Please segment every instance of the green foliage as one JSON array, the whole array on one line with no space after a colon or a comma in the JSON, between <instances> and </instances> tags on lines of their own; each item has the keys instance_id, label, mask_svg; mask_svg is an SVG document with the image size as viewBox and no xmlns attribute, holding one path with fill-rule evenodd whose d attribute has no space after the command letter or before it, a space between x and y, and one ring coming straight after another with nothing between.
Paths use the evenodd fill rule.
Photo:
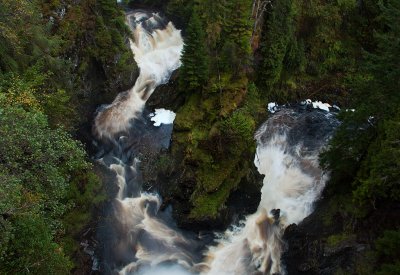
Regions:
<instances>
[{"instance_id":1,"label":"green foliage","mask_svg":"<svg viewBox=\"0 0 400 275\"><path fill-rule=\"evenodd\" d=\"M26 214L17 216L13 220L14 229L12 233L14 237L9 243L8 252L4 258L0 260L1 263L0 272L7 274L68 274L72 264L68 258L64 254L60 246L54 242L52 234L44 219L38 215Z\"/></svg>"},{"instance_id":2,"label":"green foliage","mask_svg":"<svg viewBox=\"0 0 400 275\"><path fill-rule=\"evenodd\" d=\"M38 64L29 68L21 75L10 72L4 75L2 79L0 79L0 93L3 93L2 104L8 106L21 107L28 111L33 110L44 112L48 117L50 125L53 126L61 125L67 129L72 130L77 120L76 117L76 109L72 106L71 95L62 89L53 90L53 88L47 86L48 82L52 75L50 72L44 73L42 70L43 66Z\"/></svg>"},{"instance_id":3,"label":"green foliage","mask_svg":"<svg viewBox=\"0 0 400 275\"><path fill-rule=\"evenodd\" d=\"M255 150L255 143L253 139L253 134L255 129L256 119L262 111L260 97L256 86L252 83L243 88L247 83L247 79L240 79L223 85L224 89L221 93L206 93L208 96L202 96L198 93L193 93L184 106L178 111L175 126L180 132L173 136L178 145L184 148L184 159L186 170L185 177L197 180L190 200L193 205L189 218L196 220L201 220L205 218L217 218L224 206L230 192L236 188L240 181L249 171L250 163Z\"/></svg>"},{"instance_id":4,"label":"green foliage","mask_svg":"<svg viewBox=\"0 0 400 275\"><path fill-rule=\"evenodd\" d=\"M293 13L292 0L284 0L282 1L278 1L274 3L272 11L269 12L267 20L265 22L265 35L264 33L265 40L262 45L262 54L264 58L262 62L259 74L260 82L269 89L272 89L274 84L275 84L280 80L283 69L283 63L294 31L293 28Z\"/></svg>"},{"instance_id":5,"label":"green foliage","mask_svg":"<svg viewBox=\"0 0 400 275\"><path fill-rule=\"evenodd\" d=\"M355 198L360 201L365 201L370 200L375 201L377 198L400 201L400 184L399 180L400 176L400 146L399 142L400 138L400 117L397 117L397 119L393 120L384 121L374 142L369 146L366 158L362 164L356 182Z\"/></svg>"},{"instance_id":6,"label":"green foliage","mask_svg":"<svg viewBox=\"0 0 400 275\"><path fill-rule=\"evenodd\" d=\"M372 34L370 25L375 15L373 12L375 7L370 7L370 3L357 4L355 0L343 1L323 1L319 0L311 1L286 0L284 1L273 1L264 15L264 21L260 44L261 59L257 71L258 83L265 91L270 100L283 102L285 101L302 100L306 97L314 96L320 91L336 89L342 84L345 77L354 74L361 57L359 53L363 48L370 47Z\"/></svg>"},{"instance_id":7,"label":"green foliage","mask_svg":"<svg viewBox=\"0 0 400 275\"><path fill-rule=\"evenodd\" d=\"M182 61L183 65L180 69L181 76L180 81L180 85L182 89L186 89L190 91L194 91L202 87L206 82L208 78L208 54L206 50L205 39L203 29L201 22L195 10L194 11L188 24L186 41L184 47L182 55Z\"/></svg>"},{"instance_id":8,"label":"green foliage","mask_svg":"<svg viewBox=\"0 0 400 275\"><path fill-rule=\"evenodd\" d=\"M233 138L235 141L240 143L240 145L248 146L252 143L253 139L253 134L255 130L255 122L253 118L245 112L241 110L237 110L227 119L222 122L221 126L223 135L227 135L229 138Z\"/></svg>"},{"instance_id":9,"label":"green foliage","mask_svg":"<svg viewBox=\"0 0 400 275\"><path fill-rule=\"evenodd\" d=\"M1 0L0 3L0 46L0 75L7 71L21 71L39 60L51 58L52 51L58 49L54 44L56 39L52 41L50 37L46 32L46 28L40 25L40 16L38 7L32 1L20 1L22 0L13 1Z\"/></svg>"},{"instance_id":10,"label":"green foliage","mask_svg":"<svg viewBox=\"0 0 400 275\"><path fill-rule=\"evenodd\" d=\"M389 231L385 231L382 237L376 240L376 252L382 264L379 268L377 274L383 275L390 274L397 274L400 270L400 232L391 230Z\"/></svg>"},{"instance_id":11,"label":"green foliage","mask_svg":"<svg viewBox=\"0 0 400 275\"><path fill-rule=\"evenodd\" d=\"M244 166L238 167L237 159L231 159L232 161L222 164L224 167L214 167L214 169L209 169L202 175L209 175L209 183L214 186L214 190L210 192L206 193L200 189L200 188L193 193L191 200L194 206L189 216L190 218L200 220L206 218L213 218L217 220L218 216L225 207L225 203L229 196L231 191L237 187L240 181L247 173L248 163L244 163ZM202 181L203 186L206 186L206 182ZM215 183L219 183L219 186L215 187ZM237 174L233 175L235 170ZM239 164L243 165L243 163Z\"/></svg>"},{"instance_id":12,"label":"green foliage","mask_svg":"<svg viewBox=\"0 0 400 275\"><path fill-rule=\"evenodd\" d=\"M148 7L154 7L158 9L162 8L165 13L170 20L180 28L183 26L186 26L189 21L192 14L193 8L195 4L196 6L196 1L190 0L170 0L166 1L162 0L144 0L144 1ZM133 6L137 5L138 1L136 0L130 0L130 4Z\"/></svg>"},{"instance_id":13,"label":"green foliage","mask_svg":"<svg viewBox=\"0 0 400 275\"><path fill-rule=\"evenodd\" d=\"M251 18L251 1L246 0L224 1L211 1L205 0L199 2L193 9L193 15L189 23L185 40L186 44L182 60L183 64L180 71L180 81L187 87L194 83L192 93L188 95L187 101L177 114L175 128L180 131L187 131L173 136L179 146L184 147L184 162L188 168L184 177L197 180L190 200L193 206L188 217L195 220L201 220L205 218L217 218L224 206L231 191L235 189L242 178L248 173L249 161L255 150L253 135L257 118L261 112L261 100L255 84L249 84L247 73L251 58L250 42L252 33L253 22ZM209 63L207 75L203 74L203 61L205 57ZM204 29L207 37L202 34L191 35ZM201 86L197 77L205 75ZM208 45L208 52L202 49ZM189 69L192 74L188 75Z\"/></svg>"},{"instance_id":14,"label":"green foliage","mask_svg":"<svg viewBox=\"0 0 400 275\"><path fill-rule=\"evenodd\" d=\"M396 231L390 230L392 231L385 231L382 237L377 240L376 241L376 248L379 255L380 256L394 257L394 258L398 259L400 256L400 231Z\"/></svg>"},{"instance_id":15,"label":"green foliage","mask_svg":"<svg viewBox=\"0 0 400 275\"><path fill-rule=\"evenodd\" d=\"M223 30L224 40L222 51L223 54L222 63L227 63L226 70L233 73L235 75L243 71L245 66L250 65L250 56L251 52L250 43L253 23L251 19L251 7L253 1L245 0L236 0L232 1L229 1L228 8L232 11L230 16L226 19Z\"/></svg>"},{"instance_id":16,"label":"green foliage","mask_svg":"<svg viewBox=\"0 0 400 275\"><path fill-rule=\"evenodd\" d=\"M52 1L12 1L0 0L0 140L0 235L0 274L67 274L72 267L71 258L79 247L76 237L90 221L92 208L106 199L99 180L87 160L83 145L70 136L87 111L87 97L96 89L119 89L132 83L137 68L127 42L130 32L124 21L124 15L114 0Z\"/></svg>"},{"instance_id":17,"label":"green foliage","mask_svg":"<svg viewBox=\"0 0 400 275\"><path fill-rule=\"evenodd\" d=\"M373 52L366 53L365 69L363 74L369 77L359 78L363 81L353 83L355 89L353 102L359 104L355 112L344 112L344 121L332 142L329 151L324 155L323 160L332 171L333 178L332 182L336 183L353 181L353 187L355 198L361 203L369 203L373 205L383 199L389 199L397 202L400 198L398 177L399 155L399 127L400 119L398 115L398 103L400 99L398 95L400 68L398 67L400 51L399 43L394 42L400 34L400 29L397 24L400 13L400 4L395 1L389 1L387 5L381 5L382 14L380 19L386 25L387 31L375 34L377 49Z\"/></svg>"},{"instance_id":18,"label":"green foliage","mask_svg":"<svg viewBox=\"0 0 400 275\"><path fill-rule=\"evenodd\" d=\"M322 156L323 165L332 171L329 188L332 192L344 194L351 199L346 204L346 215L349 223L388 211L387 205L397 205L400 201L400 184L399 180L400 154L400 124L399 107L400 69L398 65L400 61L400 29L399 25L400 11L400 2L396 0L374 2L366 0L364 8L371 9L366 15L375 18L374 24L375 34L370 34L360 66L348 79L347 83L352 89L351 102L356 108L355 112L349 111L341 113L342 124L330 143L330 147ZM384 232L382 237L378 238L375 243L376 247L373 253L369 273L378 274L396 274L400 271L399 258L399 231L386 230L396 228L390 221L379 223L379 229L362 228L362 229L352 227L354 231L367 231L373 239ZM340 1L340 7L348 11L353 9L352 3ZM370 26L371 22L365 22L357 18L357 25L361 22L366 26ZM365 31L361 38L369 32Z\"/></svg>"},{"instance_id":19,"label":"green foliage","mask_svg":"<svg viewBox=\"0 0 400 275\"><path fill-rule=\"evenodd\" d=\"M88 164L84 161L85 153L81 145L71 139L69 135L60 129L52 130L48 128L46 117L40 113L30 113L18 108L5 108L0 118L1 127L0 132L2 139L2 143L0 147L2 154L1 159L2 167L12 174L17 175L21 179L23 184L36 191L47 194L48 198L42 198L53 202L53 198L64 197L67 187L66 182L74 171L88 168ZM51 209L50 205L46 205L45 208ZM61 204L59 207L64 208Z\"/></svg>"},{"instance_id":20,"label":"green foliage","mask_svg":"<svg viewBox=\"0 0 400 275\"><path fill-rule=\"evenodd\" d=\"M337 183L338 185L343 184L347 185L343 188L348 188L348 183L352 181L357 173L360 163L366 156L369 145L377 134L375 127L370 126L367 121L368 111L360 106L355 113L350 111L342 114L343 122L335 134L334 138L331 140L329 150L321 156L321 162L325 169L332 171L334 171L331 176L331 181ZM362 124L362 128L358 126Z\"/></svg>"},{"instance_id":21,"label":"green foliage","mask_svg":"<svg viewBox=\"0 0 400 275\"><path fill-rule=\"evenodd\" d=\"M98 189L98 180L92 176L90 181L84 179L85 175L90 175L91 165L85 161L86 155L81 144L74 140L63 129L50 129L45 115L35 110L28 112L19 107L2 105L1 109L0 122L0 137L2 141L0 148L0 177L2 181L0 188L0 223L6 230L1 233L2 239L0 243L0 265L5 273L27 273L66 274L71 267L70 260L64 255L62 245L55 239L65 234L65 225L71 224L63 221L64 215L78 208L80 212L90 213L90 206L91 202L85 201L93 197L94 190ZM74 191L80 185L80 192ZM86 220L80 220L81 225Z\"/></svg>"},{"instance_id":22,"label":"green foliage","mask_svg":"<svg viewBox=\"0 0 400 275\"><path fill-rule=\"evenodd\" d=\"M133 58L133 54L127 46L127 39L130 34L129 28L125 24L124 16L122 12L118 7L116 1L110 0L103 0L99 1L89 0L85 0L68 7L68 11L58 25L54 25L55 32L64 39L63 51L74 57L77 61L76 68L76 72L79 76L79 88L86 92L87 81L105 82L100 78L93 79L91 72L98 70L102 71L107 81L105 85L107 89L122 89L132 82L131 76L138 70ZM67 8L60 3L61 8Z\"/></svg>"}]
</instances>

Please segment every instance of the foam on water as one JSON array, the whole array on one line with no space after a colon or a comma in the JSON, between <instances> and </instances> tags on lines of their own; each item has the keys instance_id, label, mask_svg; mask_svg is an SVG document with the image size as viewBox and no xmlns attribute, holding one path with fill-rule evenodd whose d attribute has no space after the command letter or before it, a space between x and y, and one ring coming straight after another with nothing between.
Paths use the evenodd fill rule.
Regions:
<instances>
[{"instance_id":1,"label":"foam on water","mask_svg":"<svg viewBox=\"0 0 400 275\"><path fill-rule=\"evenodd\" d=\"M257 212L249 216L243 221L242 226L227 230L219 240L217 246L210 247L208 253L208 269L201 274L249 274L255 272L259 272L263 274L283 274L284 270L280 263L280 259L283 248L282 235L285 228L290 224L300 222L313 211L313 202L318 199L325 185L328 176L319 168L318 157L319 153L331 135L338 123L334 116L329 116L317 111L298 113L289 108L281 110L260 127L255 136L257 143L257 150L254 162L260 174L265 175L263 183L261 200Z\"/></svg>"},{"instance_id":2,"label":"foam on water","mask_svg":"<svg viewBox=\"0 0 400 275\"><path fill-rule=\"evenodd\" d=\"M141 188L140 174L138 170L139 161L136 148L144 145L138 144L143 141L142 136L150 142L156 142L160 139L150 137L151 133L168 133L161 130L155 131L142 121L142 113L147 100L157 86L167 82L172 72L181 66L180 57L183 46L183 41L179 30L175 29L172 23L165 24L164 19L157 14L139 11L131 13L127 16L127 24L132 27L133 39L129 42L136 61L140 69L140 74L134 86L129 90L119 94L111 104L103 107L98 111L94 125L94 133L100 141L111 141L112 148L100 152L102 156L98 161L110 169L115 175L115 182L118 188L115 200L110 205L110 213L104 223L103 244L103 258L101 264L103 272L113 273L117 271L121 274L130 274L134 273L145 274L185 274L183 266L188 269L194 265L191 250L196 247L196 242L185 237L174 225L170 220L170 215L160 211L161 199L158 195L144 192ZM166 109L156 109L152 119L157 127L163 124L172 124L176 114Z\"/></svg>"},{"instance_id":3,"label":"foam on water","mask_svg":"<svg viewBox=\"0 0 400 275\"><path fill-rule=\"evenodd\" d=\"M111 204L110 214L105 221L103 237L103 253L102 272L108 268L109 273L150 275L155 274L206 274L217 275L262 273L266 274L285 273L280 261L283 245L281 237L287 225L300 222L313 211L313 201L318 199L324 187L327 177L318 165L318 155L327 142L338 122L329 112L329 105L309 100L305 103L315 107L299 110L277 106L274 102L268 105L269 110L274 113L259 129L255 135L257 149L254 162L260 174L265 175L263 183L261 200L257 211L243 220L240 225L232 227L217 236L216 245L209 246L202 256L204 245L200 243L196 236L179 230L172 221L170 211L161 211L162 199L156 194L143 192L140 179L139 156L134 148L153 144L158 139L150 135L166 127L170 129L176 114L166 109L158 109L150 116L156 128L143 121L140 128L134 118L140 118L146 101L157 86L167 82L172 72L180 66L180 56L183 45L182 37L171 22L167 23L157 13L148 13L140 11L129 14L126 19L132 29L134 36L130 44L141 72L133 88L118 95L111 105L102 107L97 114L94 125L94 132L99 140L111 140L111 149L102 151L102 156L98 161L108 167L115 177L115 182L118 188L115 199ZM145 145L139 143L143 140L151 141Z\"/></svg>"},{"instance_id":4,"label":"foam on water","mask_svg":"<svg viewBox=\"0 0 400 275\"><path fill-rule=\"evenodd\" d=\"M114 101L110 104L101 108L95 118L94 131L95 135L100 139L104 138L111 139L117 135L123 133L128 130L133 120L139 116L142 112L146 102L158 85L168 82L171 73L181 65L180 57L183 46L183 40L179 29L178 31L170 21L163 29L155 29L150 33L141 25L150 20L157 20L153 18L158 14L150 16L146 13L142 12L138 12L127 15L127 21L132 22L135 27L133 30L134 40L130 40L130 45L133 52L135 60L140 68L140 74L134 86L129 90L118 95Z\"/></svg>"},{"instance_id":5,"label":"foam on water","mask_svg":"<svg viewBox=\"0 0 400 275\"><path fill-rule=\"evenodd\" d=\"M155 122L154 123L154 126L159 126L162 124L171 124L174 122L176 115L175 113L169 110L163 109L165 108L161 108L159 109L155 109L155 112L151 114L150 113L151 121Z\"/></svg>"}]
</instances>

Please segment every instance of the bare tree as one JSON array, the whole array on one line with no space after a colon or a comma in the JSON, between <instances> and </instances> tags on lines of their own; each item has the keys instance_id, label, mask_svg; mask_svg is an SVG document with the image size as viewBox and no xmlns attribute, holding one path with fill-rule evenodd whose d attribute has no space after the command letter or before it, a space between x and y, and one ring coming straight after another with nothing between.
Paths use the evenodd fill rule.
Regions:
<instances>
[{"instance_id":1,"label":"bare tree","mask_svg":"<svg viewBox=\"0 0 400 275\"><path fill-rule=\"evenodd\" d=\"M253 3L252 12L252 16L254 20L253 33L252 31L251 44L253 41L253 39L257 31L259 25L262 21L264 13L270 5L271 7L272 5L272 0L254 0Z\"/></svg>"}]
</instances>

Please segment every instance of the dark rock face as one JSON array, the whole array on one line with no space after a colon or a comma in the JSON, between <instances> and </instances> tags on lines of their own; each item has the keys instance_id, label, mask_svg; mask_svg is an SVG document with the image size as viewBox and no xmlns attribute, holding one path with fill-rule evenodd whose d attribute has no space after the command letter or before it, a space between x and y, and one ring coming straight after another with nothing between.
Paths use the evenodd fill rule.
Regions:
<instances>
[{"instance_id":1,"label":"dark rock face","mask_svg":"<svg viewBox=\"0 0 400 275\"><path fill-rule=\"evenodd\" d=\"M249 214L255 213L259 205L261 198L261 189L263 184L263 180L264 176L259 174L256 167L252 165L249 172L247 176L241 180L237 189L230 194L227 204L229 220L234 223L240 221L244 217Z\"/></svg>"},{"instance_id":2,"label":"dark rock face","mask_svg":"<svg viewBox=\"0 0 400 275\"><path fill-rule=\"evenodd\" d=\"M255 165L251 168L248 175L240 182L237 190L231 193L225 208L219 214L218 219L192 220L187 218L192 207L189 201L191 195L196 186L195 175L189 177L186 172L187 170L183 162L183 158L179 159L179 154L174 155L168 150L163 150L159 153L155 154L149 151L142 151L140 168L144 186L144 190L150 191L154 191L160 194L163 199L163 204L161 208L164 209L171 205L174 219L181 228L196 232L204 230L225 230L229 225L238 221L245 216L256 211L260 200L262 181L263 177L257 171Z\"/></svg>"},{"instance_id":3,"label":"dark rock face","mask_svg":"<svg viewBox=\"0 0 400 275\"><path fill-rule=\"evenodd\" d=\"M326 213L328 200L325 199L318 203L317 210L298 225L293 224L287 227L284 234L284 239L286 243L286 251L282 257L283 264L288 274L336 274L340 273L349 274L354 274L356 266L357 259L362 257L368 246L366 243L360 242L355 235L341 235L344 229L344 222L339 212L332 217L333 223L326 225L323 220ZM329 236L341 236L341 238L334 242L329 242Z\"/></svg>"},{"instance_id":4,"label":"dark rock face","mask_svg":"<svg viewBox=\"0 0 400 275\"><path fill-rule=\"evenodd\" d=\"M167 84L163 84L157 87L146 103L146 107L150 110L153 110L157 108L162 108L169 109L175 111L184 104L185 100L185 96L178 91L178 79L179 71L177 70L172 73L172 74L168 83Z\"/></svg>"},{"instance_id":5,"label":"dark rock face","mask_svg":"<svg viewBox=\"0 0 400 275\"><path fill-rule=\"evenodd\" d=\"M84 103L80 104L80 108L77 110L80 118L80 124L77 131L77 138L86 145L89 155L92 155L96 152L92 145L92 127L94 118L96 114L96 109L100 107L103 104L110 104L119 92L127 90L134 86L136 80L139 75L139 69L134 61L132 60L133 63L132 67L132 71L130 75L123 78L119 75L118 79L114 79L101 68L101 64L95 62L89 67L88 74L83 81L85 84L85 91L80 99Z\"/></svg>"}]
</instances>

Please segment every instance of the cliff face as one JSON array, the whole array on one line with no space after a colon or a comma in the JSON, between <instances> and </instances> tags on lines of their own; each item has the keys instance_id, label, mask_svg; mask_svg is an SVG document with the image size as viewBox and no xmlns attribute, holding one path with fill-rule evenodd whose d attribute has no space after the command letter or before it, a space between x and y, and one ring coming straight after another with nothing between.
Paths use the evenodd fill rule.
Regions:
<instances>
[{"instance_id":1,"label":"cliff face","mask_svg":"<svg viewBox=\"0 0 400 275\"><path fill-rule=\"evenodd\" d=\"M178 90L175 73L168 84L158 87L146 104L149 109L168 108L177 112L177 122L174 126L172 142L169 150L161 152L161 156L148 153L144 153L142 164L142 173L144 182L148 187L160 192L165 205L172 205L175 218L181 226L195 230L219 228L224 228L232 222L232 218L242 214L254 212L258 204L262 179L252 162L254 157L252 148L242 147L243 152L248 150L248 154L242 158L238 156L232 159L227 159L222 156L215 161L215 165L222 165L226 160L228 169L232 164L237 165L233 174L228 173L225 169L218 170L208 167L201 167L201 163L188 153L193 143L190 137L195 129L205 124L206 118L201 122L195 122L188 128L183 128L179 121L183 119L189 120L197 115L193 113L189 114L184 111L190 108L194 111L205 111L187 100L187 96ZM198 216L193 216L192 211L197 208L193 204L193 199L196 195L195 191L199 189L200 181L199 176L208 173L212 179L218 180L217 173L225 173L221 181L225 178L232 181L227 183L226 189L222 190L221 197L217 202L205 201L206 206L210 202L210 211L220 210L214 214L208 212ZM215 140L206 138L209 129L204 127L203 147L204 153L209 154L216 151L219 149L212 146L229 146L229 144L214 144ZM205 116L205 112L200 115Z\"/></svg>"},{"instance_id":2,"label":"cliff face","mask_svg":"<svg viewBox=\"0 0 400 275\"><path fill-rule=\"evenodd\" d=\"M364 257L369 245L364 241L358 239L356 235L349 233L345 233L345 219L338 210L332 213L328 208L329 201L325 199L318 203L314 212L301 223L298 225L293 224L286 229L284 236L286 243L286 252L282 255L282 260L288 274L352 274L356 273L357 267L357 260Z\"/></svg>"},{"instance_id":3,"label":"cliff face","mask_svg":"<svg viewBox=\"0 0 400 275\"><path fill-rule=\"evenodd\" d=\"M316 203L314 212L298 225L293 224L286 229L284 236L286 244L286 250L282 256L282 260L288 274L374 274L377 268L385 262L394 260L393 256L390 256L391 250L399 246L394 236L391 238L383 234L384 229L399 227L399 204L388 203L357 218L354 214L355 209L351 209L352 206L348 196L332 194L333 189L328 186L323 198ZM393 274L381 270L382 274ZM382 249L387 252L382 253Z\"/></svg>"}]
</instances>

